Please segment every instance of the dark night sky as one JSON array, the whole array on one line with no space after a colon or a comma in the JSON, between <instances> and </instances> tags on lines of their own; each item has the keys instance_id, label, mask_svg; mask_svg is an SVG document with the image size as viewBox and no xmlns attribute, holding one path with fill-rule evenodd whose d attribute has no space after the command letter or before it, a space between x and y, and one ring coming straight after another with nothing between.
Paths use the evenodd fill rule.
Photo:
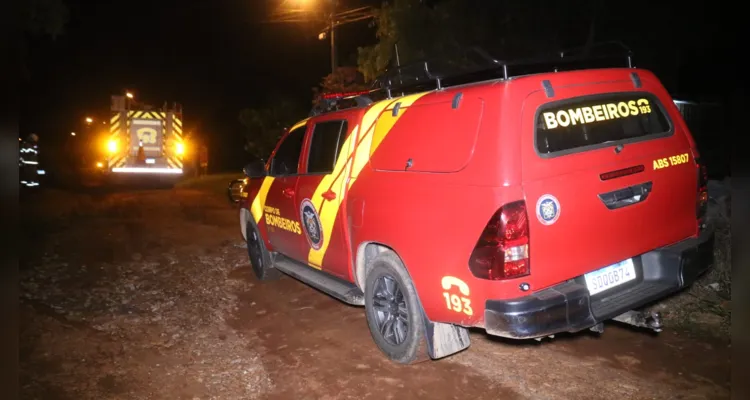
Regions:
<instances>
[{"instance_id":1,"label":"dark night sky","mask_svg":"<svg viewBox=\"0 0 750 400\"><path fill-rule=\"evenodd\" d=\"M36 39L30 44L27 62L31 80L25 91L21 121L21 134L37 132L45 143L64 141L86 115L107 115L110 96L130 89L141 100L159 107L165 101L177 101L183 104L186 126L210 137L211 159L225 159L218 169L239 168L243 164L242 129L237 120L239 110L247 106L260 106L273 91L297 98L305 105L311 100L311 91L330 70L330 42L318 40L316 26L259 23L280 0L151 0L106 1L86 0L66 0L71 16L63 35L55 39ZM716 22L709 10L694 6L665 19L661 26L645 27L633 20L601 28L605 35L629 40L632 46L653 54L660 53L658 35L667 32L677 35L686 26L690 26L694 36L709 42L717 40L711 24ZM375 29L362 22L341 28L337 33L340 62L353 66L356 47L375 43ZM639 3L652 12L670 13L676 7L669 5L657 7L650 3ZM363 4L378 5L378 0L341 0L348 8ZM700 52L712 46L702 42Z\"/></svg>"},{"instance_id":2,"label":"dark night sky","mask_svg":"<svg viewBox=\"0 0 750 400\"><path fill-rule=\"evenodd\" d=\"M237 116L241 107L262 105L267 96L274 91L299 99L303 105L311 101L311 91L330 70L330 49L328 40L318 40L316 26L299 24L262 24L275 2L258 0L186 1L165 0L155 1L131 0L124 2L103 2L91 0L66 0L71 16L64 34L56 39L37 40L30 46L28 64L32 81L25 91L21 124L22 133L37 132L46 143L65 141L70 131L75 130L86 115L107 115L111 95L124 93L126 89L133 91L139 100L160 107L164 101L177 101L183 104L186 128L196 130L210 137L213 160L225 155L230 158L242 157L242 138ZM358 45L368 45L375 41L374 30L366 22L340 28L338 47L341 61L355 52ZM364 1L348 1L353 5L369 3Z\"/></svg>"}]
</instances>

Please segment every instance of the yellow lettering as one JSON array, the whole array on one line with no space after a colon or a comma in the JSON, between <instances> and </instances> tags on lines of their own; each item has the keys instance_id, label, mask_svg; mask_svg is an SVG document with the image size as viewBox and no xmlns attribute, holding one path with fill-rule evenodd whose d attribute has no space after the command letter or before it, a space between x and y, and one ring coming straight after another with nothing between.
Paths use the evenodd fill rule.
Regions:
<instances>
[{"instance_id":1,"label":"yellow lettering","mask_svg":"<svg viewBox=\"0 0 750 400\"><path fill-rule=\"evenodd\" d=\"M630 110L630 114L634 116L638 115L639 113L638 107L636 106L636 102L633 100L632 100L628 102L628 106Z\"/></svg>"},{"instance_id":2,"label":"yellow lettering","mask_svg":"<svg viewBox=\"0 0 750 400\"><path fill-rule=\"evenodd\" d=\"M616 105L617 110L622 118L624 118L628 116L630 112L630 110L625 102L621 102Z\"/></svg>"},{"instance_id":3,"label":"yellow lettering","mask_svg":"<svg viewBox=\"0 0 750 400\"><path fill-rule=\"evenodd\" d=\"M637 103L641 113L643 114L646 113L650 113L651 111L650 105L648 100L644 98L637 100Z\"/></svg>"},{"instance_id":4,"label":"yellow lettering","mask_svg":"<svg viewBox=\"0 0 750 400\"><path fill-rule=\"evenodd\" d=\"M594 116L594 114L591 108L589 107L583 107L582 110L585 122L588 123L594 122L596 120Z\"/></svg>"},{"instance_id":5,"label":"yellow lettering","mask_svg":"<svg viewBox=\"0 0 750 400\"><path fill-rule=\"evenodd\" d=\"M687 163L690 158L689 153L681 153L683 154L676 155L654 160L653 165L654 170Z\"/></svg>"},{"instance_id":6,"label":"yellow lettering","mask_svg":"<svg viewBox=\"0 0 750 400\"><path fill-rule=\"evenodd\" d=\"M580 108L574 109L576 110L569 109L568 112L572 124L575 125L577 121L582 124L584 123L582 112Z\"/></svg>"},{"instance_id":7,"label":"yellow lettering","mask_svg":"<svg viewBox=\"0 0 750 400\"><path fill-rule=\"evenodd\" d=\"M595 105L594 107L593 105L594 116L595 114L596 121L600 121L604 120L604 117L601 105Z\"/></svg>"},{"instance_id":8,"label":"yellow lettering","mask_svg":"<svg viewBox=\"0 0 750 400\"><path fill-rule=\"evenodd\" d=\"M546 129L554 129L560 127L567 127L571 125L584 124L615 119L624 118L641 114L651 113L651 107L648 99L643 98L636 100L632 100L586 106L573 109L543 112Z\"/></svg>"},{"instance_id":9,"label":"yellow lettering","mask_svg":"<svg viewBox=\"0 0 750 400\"><path fill-rule=\"evenodd\" d=\"M610 103L606 105L607 110L609 114L610 118L620 118L620 116L618 114L618 109L617 105L613 104L614 103Z\"/></svg>"},{"instance_id":10,"label":"yellow lettering","mask_svg":"<svg viewBox=\"0 0 750 400\"><path fill-rule=\"evenodd\" d=\"M547 127L547 129L553 129L557 127L558 126L556 118L555 119L555 114L551 112L547 112L543 113Z\"/></svg>"}]
</instances>

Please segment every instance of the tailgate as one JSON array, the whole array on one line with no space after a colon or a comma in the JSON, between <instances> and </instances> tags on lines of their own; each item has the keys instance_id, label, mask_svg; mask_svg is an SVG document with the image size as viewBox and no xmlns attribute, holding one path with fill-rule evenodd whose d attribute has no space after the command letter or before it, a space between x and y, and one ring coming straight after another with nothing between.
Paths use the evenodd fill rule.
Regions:
<instances>
[{"instance_id":1,"label":"tailgate","mask_svg":"<svg viewBox=\"0 0 750 400\"><path fill-rule=\"evenodd\" d=\"M647 90L634 91L630 81L599 84L579 84L555 89L555 96L550 99L541 91L530 94L525 101L523 109L523 185L530 218L530 265L536 288L540 289L689 237L697 233L696 211L697 169L687 136L672 119L678 118L665 107L665 93L660 91L662 98Z\"/></svg>"}]
</instances>

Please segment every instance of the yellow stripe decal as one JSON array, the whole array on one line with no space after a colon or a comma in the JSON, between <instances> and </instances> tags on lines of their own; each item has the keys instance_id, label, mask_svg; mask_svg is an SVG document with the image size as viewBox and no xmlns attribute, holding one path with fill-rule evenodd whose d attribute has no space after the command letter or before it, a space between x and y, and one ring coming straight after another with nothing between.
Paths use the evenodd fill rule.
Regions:
<instances>
[{"instance_id":1,"label":"yellow stripe decal","mask_svg":"<svg viewBox=\"0 0 750 400\"><path fill-rule=\"evenodd\" d=\"M289 131L291 131L305 125L308 122L309 118L305 118L305 119L297 123L290 128Z\"/></svg>"},{"instance_id":2,"label":"yellow stripe decal","mask_svg":"<svg viewBox=\"0 0 750 400\"><path fill-rule=\"evenodd\" d=\"M377 120L374 132L372 136L372 142L369 154L372 155L377 148L396 122L416 100L422 97L425 93L419 93L404 97L393 103L386 108L387 112L383 112ZM399 112L394 117L392 111L395 107L395 105L400 103Z\"/></svg>"},{"instance_id":3,"label":"yellow stripe decal","mask_svg":"<svg viewBox=\"0 0 750 400\"><path fill-rule=\"evenodd\" d=\"M256 223L260 223L260 221L263 215L263 209L265 205L267 195L274 180L274 177L268 177L267 175L262 183L258 193L252 203L251 208L251 213Z\"/></svg>"},{"instance_id":4,"label":"yellow stripe decal","mask_svg":"<svg viewBox=\"0 0 750 400\"><path fill-rule=\"evenodd\" d=\"M177 158L173 157L168 157L167 160L173 164L174 164L174 166L178 168L182 168L183 164L181 160Z\"/></svg>"},{"instance_id":5,"label":"yellow stripe decal","mask_svg":"<svg viewBox=\"0 0 750 400\"><path fill-rule=\"evenodd\" d=\"M332 173L324 177L311 198L312 203L318 211L323 231L324 242L319 250L311 249L308 255L308 264L317 268L322 267L322 262L329 244L338 211L346 193L373 153L397 121L408 109L412 104L429 92L424 92L393 100L385 100L372 105L362 118L362 125L355 127L342 146L345 152L337 161ZM330 189L338 194L333 201L325 201L321 195ZM391 109L396 102L401 103L402 108L397 116L393 117L390 112L383 112ZM348 176L352 177L347 182ZM356 137L357 143L353 142Z\"/></svg>"},{"instance_id":6,"label":"yellow stripe decal","mask_svg":"<svg viewBox=\"0 0 750 400\"><path fill-rule=\"evenodd\" d=\"M114 124L118 122L120 117L119 113L117 114L115 114L111 119L111 124Z\"/></svg>"},{"instance_id":7,"label":"yellow stripe decal","mask_svg":"<svg viewBox=\"0 0 750 400\"><path fill-rule=\"evenodd\" d=\"M149 112L144 112L141 116L141 118L148 119L153 119L153 118Z\"/></svg>"}]
</instances>

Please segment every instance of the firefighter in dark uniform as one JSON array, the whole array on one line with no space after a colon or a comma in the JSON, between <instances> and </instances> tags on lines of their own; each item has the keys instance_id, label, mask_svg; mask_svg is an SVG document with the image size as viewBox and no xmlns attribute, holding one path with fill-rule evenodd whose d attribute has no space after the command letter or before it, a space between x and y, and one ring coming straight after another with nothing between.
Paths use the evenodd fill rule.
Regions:
<instances>
[{"instance_id":1,"label":"firefighter in dark uniform","mask_svg":"<svg viewBox=\"0 0 750 400\"><path fill-rule=\"evenodd\" d=\"M22 140L19 147L19 169L20 185L27 187L34 187L39 186L39 174L40 172L38 159L38 154L39 150L38 145L38 136L35 134L30 134L26 140Z\"/></svg>"}]
</instances>

